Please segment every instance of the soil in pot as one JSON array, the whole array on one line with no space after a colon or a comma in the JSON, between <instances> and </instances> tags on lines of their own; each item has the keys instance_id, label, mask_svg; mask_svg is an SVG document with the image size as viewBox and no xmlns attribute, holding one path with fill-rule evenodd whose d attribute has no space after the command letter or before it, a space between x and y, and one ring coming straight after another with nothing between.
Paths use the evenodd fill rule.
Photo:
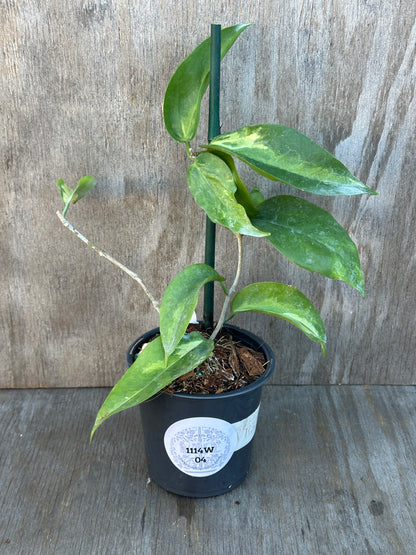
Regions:
<instances>
[{"instance_id":1,"label":"soil in pot","mask_svg":"<svg viewBox=\"0 0 416 555\"><path fill-rule=\"evenodd\" d=\"M167 387L166 391L170 393L205 394L217 394L235 390L244 387L257 380L263 373L267 362L263 353L245 345L240 341L234 339L227 328L223 328L216 340L215 349L209 358L197 368L180 377ZM206 329L200 324L190 324L186 332L198 331L208 339L212 330Z\"/></svg>"}]
</instances>

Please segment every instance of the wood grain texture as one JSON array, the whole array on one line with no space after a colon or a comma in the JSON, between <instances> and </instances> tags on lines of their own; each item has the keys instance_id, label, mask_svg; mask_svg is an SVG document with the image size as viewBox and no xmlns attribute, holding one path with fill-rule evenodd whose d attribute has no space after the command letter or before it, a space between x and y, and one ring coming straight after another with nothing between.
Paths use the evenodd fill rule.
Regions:
<instances>
[{"instance_id":1,"label":"wood grain texture","mask_svg":"<svg viewBox=\"0 0 416 555\"><path fill-rule=\"evenodd\" d=\"M278 553L284 555L320 553L335 555L348 553L413 555L416 550L415 483L416 459L415 388L411 386L332 386L265 386L250 472L243 485L225 495L201 500L176 497L148 481L138 410L132 409L106 422L90 446L88 439L95 413L106 393L105 389L12 390L0 392L0 552L9 555L21 553L98 555L102 553L155 555L240 553L244 555Z\"/></svg>"},{"instance_id":2,"label":"wood grain texture","mask_svg":"<svg viewBox=\"0 0 416 555\"><path fill-rule=\"evenodd\" d=\"M134 338L157 324L156 314L135 283L83 246L61 226L54 213L61 203L55 184L60 176L73 186L82 174L93 174L100 182L93 194L69 211L70 221L95 243L138 272L158 298L169 281L185 265L203 260L204 218L187 192L184 175L188 163L182 147L174 143L164 130L161 106L166 85L175 67L209 31L210 21L228 25L246 21L255 23L240 38L223 62L221 119L223 133L247 124L269 121L296 127L333 152L368 185L379 191L380 196L343 199L318 198L316 203L331 211L357 242L366 278L367 300L347 286L310 274L283 259L264 241L247 239L242 285L263 279L292 283L309 296L321 313L328 331L328 356L287 323L259 315L238 316L235 323L263 336L278 353L279 367L273 380L285 384L338 383L415 384L415 311L416 307L415 252L415 86L416 3L397 0L289 0L194 2L159 2L122 0L26 1L0 0L1 37L0 140L1 187L0 252L1 259L0 322L0 387L50 387L111 385L124 371L124 350ZM217 258L217 269L232 280L236 250L231 234L218 231L223 247ZM286 187L271 183L242 167L243 179L250 185L260 185L267 195L289 192ZM195 144L206 141L207 102L203 103L203 125Z\"/></svg>"}]
</instances>

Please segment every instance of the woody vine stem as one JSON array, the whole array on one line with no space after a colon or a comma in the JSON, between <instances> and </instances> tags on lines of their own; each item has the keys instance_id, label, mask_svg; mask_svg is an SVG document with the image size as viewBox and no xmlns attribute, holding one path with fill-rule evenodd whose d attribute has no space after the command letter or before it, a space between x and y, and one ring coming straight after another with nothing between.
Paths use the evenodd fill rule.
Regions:
<instances>
[{"instance_id":1,"label":"woody vine stem","mask_svg":"<svg viewBox=\"0 0 416 555\"><path fill-rule=\"evenodd\" d=\"M118 261L105 251L96 246L81 233L57 210L57 215L63 225L71 231L77 237L101 256L112 263L123 271L138 283L152 303L153 306L157 312L160 312L159 303L155 298L139 276L134 272ZM238 244L238 257L237 268L235 278L231 287L226 293L226 298L223 305L219 319L212 334L211 333L210 339L214 340L225 323L227 310L232 296L235 292L241 275L242 261L242 235L238 234L235 234Z\"/></svg>"},{"instance_id":2,"label":"woody vine stem","mask_svg":"<svg viewBox=\"0 0 416 555\"><path fill-rule=\"evenodd\" d=\"M140 285L151 302L156 311L159 312L159 304L139 276L134 272L121 263L119 262L106 252L97 247L76 229L72 225L58 210L57 215L61 222L81 240L98 253L98 254L111 262L126 273L132 278Z\"/></svg>"},{"instance_id":3,"label":"woody vine stem","mask_svg":"<svg viewBox=\"0 0 416 555\"><path fill-rule=\"evenodd\" d=\"M221 329L226 319L226 315L227 311L231 298L235 292L241 275L242 261L242 234L235 234L238 242L238 259L236 275L233 283L231 287L227 292L225 301L223 305L221 313L217 324L210 338L210 339L214 340Z\"/></svg>"}]
</instances>

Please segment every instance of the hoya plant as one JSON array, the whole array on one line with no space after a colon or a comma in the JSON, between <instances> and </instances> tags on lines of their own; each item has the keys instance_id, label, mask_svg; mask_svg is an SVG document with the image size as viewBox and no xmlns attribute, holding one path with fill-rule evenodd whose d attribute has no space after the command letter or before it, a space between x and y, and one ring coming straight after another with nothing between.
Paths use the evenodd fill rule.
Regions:
<instances>
[{"instance_id":1,"label":"hoya plant","mask_svg":"<svg viewBox=\"0 0 416 555\"><path fill-rule=\"evenodd\" d=\"M177 378L196 368L209 357L214 348L215 340L223 325L239 313L254 311L284 319L300 329L308 338L320 344L324 355L326 346L325 327L319 314L309 299L295 287L278 282L260 281L239 289L239 279L243 269L243 240L247 235L270 243L278 252L299 266L332 279L344 281L364 296L364 280L356 246L347 233L328 212L311 202L293 194L282 194L266 199L258 188L248 188L238 174L235 159L239 160L260 175L314 195L343 195L376 194L350 172L342 163L313 141L294 129L274 123L251 125L225 134L214 136L210 142L197 148L190 147L199 125L201 101L209 85L212 56L211 38L207 38L178 66L167 87L164 102L164 119L166 128L171 137L184 145L190 159L186 174L187 185L196 203L206 214L210 222L223 226L234 234L236 240L237 264L234 282L228 286L224 278L209 264L197 263L184 268L169 284L159 304L139 276L96 247L72 226L65 217L69 207L87 194L96 184L94 177L84 176L73 190L60 179L57 184L65 207L60 220L81 239L126 272L139 283L159 313L160 334L143 349L135 361L110 392L98 413L91 434L110 416L145 401ZM223 287L224 304L209 338L196 331L186 332L196 308L200 292L204 285L216 281ZM220 30L220 55L221 59L248 25L242 24Z\"/></svg>"}]
</instances>

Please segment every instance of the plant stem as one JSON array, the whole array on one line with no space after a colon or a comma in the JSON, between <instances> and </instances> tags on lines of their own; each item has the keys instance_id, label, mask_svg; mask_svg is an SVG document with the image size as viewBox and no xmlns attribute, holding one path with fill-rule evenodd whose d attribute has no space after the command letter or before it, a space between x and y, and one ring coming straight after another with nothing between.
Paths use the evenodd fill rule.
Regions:
<instances>
[{"instance_id":1,"label":"plant stem","mask_svg":"<svg viewBox=\"0 0 416 555\"><path fill-rule=\"evenodd\" d=\"M196 157L192 150L189 142L187 142L185 143L186 149L186 151L189 158L193 161L194 161Z\"/></svg>"},{"instance_id":2,"label":"plant stem","mask_svg":"<svg viewBox=\"0 0 416 555\"><path fill-rule=\"evenodd\" d=\"M235 292L241 275L242 261L242 235L238 234L235 234L238 242L238 258L237 269L234 281L231 287L228 292L217 324L213 332L210 337L210 339L214 340L221 329L224 323L226 318L226 314L231 298Z\"/></svg>"},{"instance_id":3,"label":"plant stem","mask_svg":"<svg viewBox=\"0 0 416 555\"><path fill-rule=\"evenodd\" d=\"M220 75L221 53L221 25L215 24L211 24L210 74L209 101L208 143L220 133L219 113L220 93ZM206 221L205 244L205 263L211 267L215 267L215 244L216 230L215 225L207 216ZM212 327L214 316L214 282L209 282L204 287L204 312L203 319L206 327Z\"/></svg>"},{"instance_id":4,"label":"plant stem","mask_svg":"<svg viewBox=\"0 0 416 555\"><path fill-rule=\"evenodd\" d=\"M97 247L83 235L79 231L75 229L69 221L57 210L57 215L61 222L66 227L71 231L81 240L94 250L101 256L108 260L123 271L132 278L140 285L151 302L156 311L159 312L159 304L148 289L139 276L121 263L119 262L110 255Z\"/></svg>"}]
</instances>

